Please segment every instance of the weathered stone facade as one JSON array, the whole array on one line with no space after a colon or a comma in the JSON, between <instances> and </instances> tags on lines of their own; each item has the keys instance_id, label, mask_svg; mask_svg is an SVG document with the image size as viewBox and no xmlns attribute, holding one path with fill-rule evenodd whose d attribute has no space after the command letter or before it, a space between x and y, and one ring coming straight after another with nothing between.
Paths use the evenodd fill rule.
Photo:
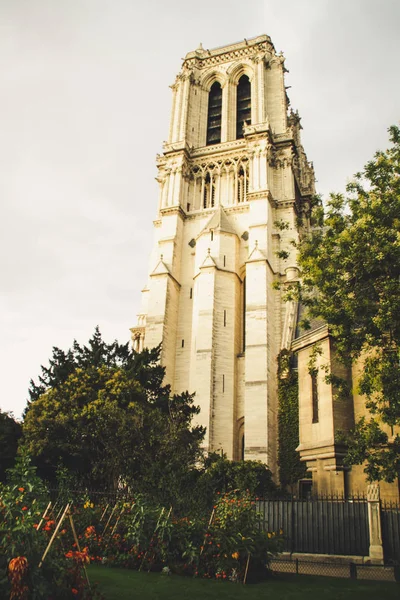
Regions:
<instances>
[{"instance_id":1,"label":"weathered stone facade","mask_svg":"<svg viewBox=\"0 0 400 600\"><path fill-rule=\"evenodd\" d=\"M345 451L341 438L343 433L349 433L357 420L364 416L368 416L368 410L365 405L365 398L358 393L358 383L363 366L362 357L347 370L335 355L335 346L327 325L321 325L295 338L292 343L292 349L298 356L299 396L299 431L300 443L297 449L300 454L300 459L306 463L308 472L312 474L313 493L349 495L365 494L368 485L362 464L350 468L344 463ZM379 483L381 497L387 500L399 501L399 481L391 483L383 481ZM340 394L333 384L326 377L327 373L347 382L350 394ZM316 374L314 383L310 371L310 360L315 363ZM388 425L382 425L383 430L387 433L389 439L395 434ZM316 347L319 351L313 354Z\"/></svg>"},{"instance_id":2,"label":"weathered stone facade","mask_svg":"<svg viewBox=\"0 0 400 600\"><path fill-rule=\"evenodd\" d=\"M198 421L207 428L205 443L208 450L223 450L230 459L248 458L261 460L277 473L277 356L282 347L290 347L297 314L296 305L283 301L284 285L278 290L273 287L274 282L284 283L297 279L296 256L292 241L298 239L299 216L307 215L310 197L314 192L314 174L300 141L300 120L298 114L290 112L284 79L284 57L277 54L269 37L265 35L212 50L198 49L186 55L181 70L172 86L173 98L169 137L157 159L160 192L157 218L154 222L155 241L150 261L149 278L143 293L143 304L137 327L131 328L134 348L153 347L162 342L162 362L166 369L166 380L176 393L186 390L196 393L196 403L202 408ZM249 111L242 129L239 120L241 107ZM242 92L249 81L251 93L248 100ZM210 142L216 131L216 141Z\"/></svg>"}]
</instances>

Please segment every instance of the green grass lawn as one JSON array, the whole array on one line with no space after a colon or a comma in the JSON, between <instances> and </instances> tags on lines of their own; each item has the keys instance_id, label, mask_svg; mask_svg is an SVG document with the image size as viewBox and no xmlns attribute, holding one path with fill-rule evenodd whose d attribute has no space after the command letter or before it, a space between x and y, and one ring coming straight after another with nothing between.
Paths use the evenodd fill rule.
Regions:
<instances>
[{"instance_id":1,"label":"green grass lawn","mask_svg":"<svg viewBox=\"0 0 400 600\"><path fill-rule=\"evenodd\" d=\"M347 580L322 577L283 575L275 576L263 583L250 585L236 584L176 576L166 576L159 573L139 573L135 571L97 566L91 566L88 570L90 582L98 582L98 588L107 600L173 600L234 600L238 599L255 600L361 600L398 600L400 596L400 587L397 583Z\"/></svg>"}]
</instances>

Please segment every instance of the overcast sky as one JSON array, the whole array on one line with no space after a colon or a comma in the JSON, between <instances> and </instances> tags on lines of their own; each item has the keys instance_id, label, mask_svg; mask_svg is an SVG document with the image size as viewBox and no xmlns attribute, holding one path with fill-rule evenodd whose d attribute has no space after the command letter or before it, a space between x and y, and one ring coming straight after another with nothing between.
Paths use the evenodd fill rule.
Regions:
<instances>
[{"instance_id":1,"label":"overcast sky","mask_svg":"<svg viewBox=\"0 0 400 600\"><path fill-rule=\"evenodd\" d=\"M213 48L265 33L286 57L288 91L292 106L302 117L304 147L316 170L318 192L343 191L347 180L380 148L387 148L387 128L400 119L399 35L400 7L399 0L204 0L200 2L115 0L0 0L0 272L1 410L11 410L18 418L25 407L30 377L36 379L42 363L47 365L53 345L67 350L75 339L85 344L98 323L105 339L126 342L140 307L140 291L145 284L157 201L155 157L168 133L172 83L186 53L199 47Z\"/></svg>"}]
</instances>

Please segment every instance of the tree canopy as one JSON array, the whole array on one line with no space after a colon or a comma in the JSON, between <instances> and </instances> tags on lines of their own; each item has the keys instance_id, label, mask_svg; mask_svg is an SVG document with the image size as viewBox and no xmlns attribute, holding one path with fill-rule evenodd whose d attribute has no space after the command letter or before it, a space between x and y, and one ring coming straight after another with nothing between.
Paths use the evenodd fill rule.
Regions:
<instances>
[{"instance_id":1,"label":"tree canopy","mask_svg":"<svg viewBox=\"0 0 400 600\"><path fill-rule=\"evenodd\" d=\"M157 495L161 501L169 498L160 498L160 494L174 495L176 486L183 485L182 476L197 460L205 430L201 426L191 426L192 417L200 411L193 403L193 396L187 393L171 396L169 386L163 386L164 369L158 363L160 348L145 350L139 354L129 349L129 345L105 344L97 327L87 346L80 346L76 341L67 353L54 347L49 367L43 367L38 384L31 382L30 399L24 420L24 444L31 455L35 457L41 473L48 479L54 479L58 467L65 467L76 476L78 484L93 487L100 485L110 487L122 482L134 488L139 487Z\"/></svg>"},{"instance_id":2,"label":"tree canopy","mask_svg":"<svg viewBox=\"0 0 400 600\"><path fill-rule=\"evenodd\" d=\"M386 151L379 151L347 187L347 195L331 194L325 208L320 201L316 201L312 214L314 227L311 233L303 239L300 245L299 261L302 273L301 299L308 306L311 317L322 317L328 324L339 355L343 361L363 360L363 371L359 383L359 391L364 394L371 417L358 420L353 437L349 438L349 462L356 465L367 461L366 471L369 479L393 481L400 471L400 437L397 428L400 424L400 165L400 128L393 126L389 129L391 145Z\"/></svg>"},{"instance_id":3,"label":"tree canopy","mask_svg":"<svg viewBox=\"0 0 400 600\"><path fill-rule=\"evenodd\" d=\"M6 477L6 471L13 467L17 451L19 440L22 434L22 427L9 413L0 411L0 481L4 481Z\"/></svg>"}]
</instances>

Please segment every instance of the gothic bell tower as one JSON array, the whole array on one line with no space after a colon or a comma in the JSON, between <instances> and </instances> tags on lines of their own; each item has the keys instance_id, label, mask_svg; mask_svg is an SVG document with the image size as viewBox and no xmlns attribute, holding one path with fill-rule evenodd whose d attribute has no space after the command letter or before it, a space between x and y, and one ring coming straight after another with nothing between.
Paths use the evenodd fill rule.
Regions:
<instances>
[{"instance_id":1,"label":"gothic bell tower","mask_svg":"<svg viewBox=\"0 0 400 600\"><path fill-rule=\"evenodd\" d=\"M297 113L288 112L289 103L284 84L284 56L277 55L269 36L261 36L212 50L198 49L186 55L181 70L172 86L173 98L169 136L157 161L160 192L148 281L143 291L142 311L132 332L134 348L153 347L162 342L162 363L166 369L166 380L176 394L186 390L196 393L195 402L202 408L197 421L207 428L205 445L208 450L223 450L230 459L260 459L276 473L277 461L277 356L282 347L289 347L296 323L296 306L283 300L285 283L297 279L296 252L291 242L299 237L299 216L307 213L310 197L314 192L314 175L300 142L300 119ZM282 283L280 290L274 289L273 282Z\"/></svg>"}]
</instances>

